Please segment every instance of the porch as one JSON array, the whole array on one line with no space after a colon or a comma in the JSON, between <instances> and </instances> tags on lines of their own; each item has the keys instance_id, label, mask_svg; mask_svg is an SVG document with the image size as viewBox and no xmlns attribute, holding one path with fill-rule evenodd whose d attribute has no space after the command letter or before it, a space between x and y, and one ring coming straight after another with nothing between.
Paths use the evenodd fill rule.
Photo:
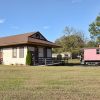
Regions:
<instances>
[{"instance_id":1,"label":"porch","mask_svg":"<svg viewBox=\"0 0 100 100\"><path fill-rule=\"evenodd\" d=\"M49 66L56 65L60 65L65 63L65 59L61 59L49 57L48 58L40 57L39 56L38 61L36 60L33 61L33 65L44 65Z\"/></svg>"}]
</instances>

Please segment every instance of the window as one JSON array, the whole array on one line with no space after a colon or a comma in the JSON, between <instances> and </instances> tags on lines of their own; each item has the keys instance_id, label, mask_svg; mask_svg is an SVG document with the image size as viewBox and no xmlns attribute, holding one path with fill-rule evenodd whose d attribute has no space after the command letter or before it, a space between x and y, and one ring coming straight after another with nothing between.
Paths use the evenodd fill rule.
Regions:
<instances>
[{"instance_id":1,"label":"window","mask_svg":"<svg viewBox=\"0 0 100 100\"><path fill-rule=\"evenodd\" d=\"M0 49L0 52L4 51L2 50L4 49Z\"/></svg>"},{"instance_id":2,"label":"window","mask_svg":"<svg viewBox=\"0 0 100 100\"><path fill-rule=\"evenodd\" d=\"M3 56L2 53L2 49L0 49L0 61Z\"/></svg>"},{"instance_id":3,"label":"window","mask_svg":"<svg viewBox=\"0 0 100 100\"><path fill-rule=\"evenodd\" d=\"M24 58L24 47L20 47L19 50L19 58Z\"/></svg>"},{"instance_id":4,"label":"window","mask_svg":"<svg viewBox=\"0 0 100 100\"><path fill-rule=\"evenodd\" d=\"M96 49L96 54L100 54L100 49Z\"/></svg>"},{"instance_id":5,"label":"window","mask_svg":"<svg viewBox=\"0 0 100 100\"><path fill-rule=\"evenodd\" d=\"M13 58L17 58L17 48L13 48L12 51L12 56Z\"/></svg>"},{"instance_id":6,"label":"window","mask_svg":"<svg viewBox=\"0 0 100 100\"><path fill-rule=\"evenodd\" d=\"M40 39L40 35L38 34L36 34L36 38L39 39Z\"/></svg>"}]
</instances>

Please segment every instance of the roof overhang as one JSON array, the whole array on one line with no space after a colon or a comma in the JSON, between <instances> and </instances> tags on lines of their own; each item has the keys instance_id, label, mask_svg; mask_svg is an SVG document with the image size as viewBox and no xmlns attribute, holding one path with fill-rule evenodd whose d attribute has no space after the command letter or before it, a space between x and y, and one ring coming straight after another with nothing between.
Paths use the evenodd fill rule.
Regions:
<instances>
[{"instance_id":1,"label":"roof overhang","mask_svg":"<svg viewBox=\"0 0 100 100\"><path fill-rule=\"evenodd\" d=\"M45 41L36 39L29 38L28 43L29 44L33 44L37 45L46 46L54 48L61 48L61 46L57 45L54 43L49 41Z\"/></svg>"},{"instance_id":2,"label":"roof overhang","mask_svg":"<svg viewBox=\"0 0 100 100\"><path fill-rule=\"evenodd\" d=\"M62 47L55 44L47 44L43 43L45 44L41 43L31 42L26 43L22 42L24 43L14 43L7 45L9 44L0 45L0 47L8 47L15 46L24 45L28 45L39 46L43 46L55 48L60 48Z\"/></svg>"}]
</instances>

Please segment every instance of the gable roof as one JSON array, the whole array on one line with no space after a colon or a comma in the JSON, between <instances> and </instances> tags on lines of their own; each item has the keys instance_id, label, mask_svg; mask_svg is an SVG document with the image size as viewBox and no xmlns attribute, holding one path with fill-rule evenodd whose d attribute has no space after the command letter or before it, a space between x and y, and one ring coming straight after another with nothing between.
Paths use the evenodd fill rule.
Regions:
<instances>
[{"instance_id":1,"label":"gable roof","mask_svg":"<svg viewBox=\"0 0 100 100\"><path fill-rule=\"evenodd\" d=\"M44 36L45 40L38 39L30 37L34 34L38 34L37 33L43 36L40 32L29 32L31 33L26 33L17 35L9 36L0 38L0 47L9 46L21 44L36 44L34 45L38 44L36 45L42 45L52 47L61 47L59 46L54 43L49 41L48 41Z\"/></svg>"}]
</instances>

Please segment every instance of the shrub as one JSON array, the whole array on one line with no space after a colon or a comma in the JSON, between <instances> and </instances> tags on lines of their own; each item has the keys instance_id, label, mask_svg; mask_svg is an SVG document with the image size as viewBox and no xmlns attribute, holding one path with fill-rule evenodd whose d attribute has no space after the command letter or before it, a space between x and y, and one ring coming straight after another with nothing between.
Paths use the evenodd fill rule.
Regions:
<instances>
[{"instance_id":1,"label":"shrub","mask_svg":"<svg viewBox=\"0 0 100 100\"><path fill-rule=\"evenodd\" d=\"M60 54L58 54L57 57L58 60L62 60L62 55Z\"/></svg>"},{"instance_id":2,"label":"shrub","mask_svg":"<svg viewBox=\"0 0 100 100\"><path fill-rule=\"evenodd\" d=\"M32 59L31 53L28 49L26 59L26 65L31 65L32 61L31 59Z\"/></svg>"}]
</instances>

